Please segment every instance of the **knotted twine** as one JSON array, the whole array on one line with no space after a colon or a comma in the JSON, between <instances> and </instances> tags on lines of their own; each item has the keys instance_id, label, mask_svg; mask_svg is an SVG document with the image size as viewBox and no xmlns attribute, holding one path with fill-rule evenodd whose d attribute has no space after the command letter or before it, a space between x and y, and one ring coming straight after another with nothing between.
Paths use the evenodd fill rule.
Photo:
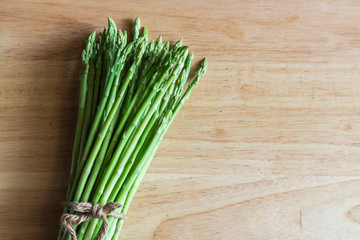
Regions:
<instances>
[{"instance_id":1,"label":"knotted twine","mask_svg":"<svg viewBox=\"0 0 360 240\"><path fill-rule=\"evenodd\" d=\"M61 215L60 221L71 237L72 240L77 240L76 233L72 227L72 225L78 225L93 218L99 218L103 220L103 225L95 240L101 240L105 235L108 229L109 225L108 221L107 216L112 216L121 219L127 219L123 214L116 213L114 212L117 208L121 207L121 204L110 202L103 206L98 204L94 205L88 202L82 202L78 203L72 202L66 202L65 205L71 208L75 211L84 214L80 215L73 214L67 213Z\"/></svg>"}]
</instances>

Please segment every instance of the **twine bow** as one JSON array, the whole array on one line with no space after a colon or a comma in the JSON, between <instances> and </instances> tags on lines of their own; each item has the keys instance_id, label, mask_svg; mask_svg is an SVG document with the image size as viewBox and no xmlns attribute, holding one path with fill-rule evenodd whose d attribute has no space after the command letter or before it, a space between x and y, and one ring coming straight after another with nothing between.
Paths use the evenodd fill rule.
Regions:
<instances>
[{"instance_id":1,"label":"twine bow","mask_svg":"<svg viewBox=\"0 0 360 240\"><path fill-rule=\"evenodd\" d=\"M65 205L71 208L75 211L84 214L80 215L73 214L67 213L61 215L60 221L71 237L72 240L77 240L76 233L72 227L72 225L78 225L93 218L99 218L103 220L103 224L101 229L95 240L101 240L105 235L108 229L109 225L108 221L107 216L112 216L121 219L127 218L122 214L117 213L113 212L118 208L121 207L121 204L110 202L103 206L98 204L94 205L88 202L82 202L78 203L72 202L66 202Z\"/></svg>"}]
</instances>

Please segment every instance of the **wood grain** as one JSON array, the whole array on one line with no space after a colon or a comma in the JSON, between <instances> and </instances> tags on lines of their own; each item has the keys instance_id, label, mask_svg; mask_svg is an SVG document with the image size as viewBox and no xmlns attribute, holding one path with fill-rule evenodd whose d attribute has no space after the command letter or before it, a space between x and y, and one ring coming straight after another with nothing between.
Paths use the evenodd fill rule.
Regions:
<instances>
[{"instance_id":1,"label":"wood grain","mask_svg":"<svg viewBox=\"0 0 360 240\"><path fill-rule=\"evenodd\" d=\"M61 212L60 203L65 197L76 116L81 51L86 36L94 29L101 30L106 23L106 18L111 15L120 28L130 30L133 19L138 15L154 40L161 33L165 40L175 41L181 37L195 54L197 61L206 55L209 63L208 71L197 87L166 135L128 213L129 218L124 226L121 239L135 240L192 239L327 240L360 240L360 1L217 1L213 0L157 1L18 1L2 0L0 6L0 239L55 239L58 229L58 219Z\"/></svg>"}]
</instances>

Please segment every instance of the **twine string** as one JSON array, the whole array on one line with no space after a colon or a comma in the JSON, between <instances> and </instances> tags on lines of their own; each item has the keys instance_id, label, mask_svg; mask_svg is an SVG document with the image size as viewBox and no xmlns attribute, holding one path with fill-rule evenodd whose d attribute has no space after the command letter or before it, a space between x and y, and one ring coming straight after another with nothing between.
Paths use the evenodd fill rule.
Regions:
<instances>
[{"instance_id":1,"label":"twine string","mask_svg":"<svg viewBox=\"0 0 360 240\"><path fill-rule=\"evenodd\" d=\"M88 202L82 202L78 203L72 202L66 202L65 205L71 208L75 211L83 214L80 215L68 213L61 214L60 222L64 227L71 237L72 240L77 240L76 231L71 227L74 225L78 225L93 218L99 218L103 220L103 225L95 240L101 240L105 235L109 227L109 223L107 217L112 216L121 219L126 219L125 215L114 212L117 208L121 207L121 204L110 202L103 206L97 204L93 205Z\"/></svg>"}]
</instances>

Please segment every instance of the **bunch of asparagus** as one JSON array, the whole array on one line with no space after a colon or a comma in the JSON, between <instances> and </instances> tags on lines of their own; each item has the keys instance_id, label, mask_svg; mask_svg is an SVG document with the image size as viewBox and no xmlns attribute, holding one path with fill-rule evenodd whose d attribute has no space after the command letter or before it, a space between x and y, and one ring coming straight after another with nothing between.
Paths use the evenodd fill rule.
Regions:
<instances>
[{"instance_id":1,"label":"bunch of asparagus","mask_svg":"<svg viewBox=\"0 0 360 240\"><path fill-rule=\"evenodd\" d=\"M113 20L109 17L108 22L109 26L96 36L95 30L89 37L82 55L82 69L80 77L80 95L75 139L72 157L71 172L67 196L67 202L89 202L96 204L104 205L109 202L116 202L122 205L116 212L126 214L132 199L149 166L163 136L178 112L205 71L208 62L204 59L194 79L185 88L194 54L188 54L188 46L181 46L183 40L178 40L170 50L169 42L163 44L161 35L156 41L148 41L148 33L145 26L140 35L140 19L136 19L134 24L133 41L127 43L127 33L117 29ZM95 239L102 225L102 219L93 219L78 226L73 227L77 233L78 239ZM108 216L109 228L105 239L117 240L124 220ZM71 239L64 229L60 229L58 240ZM65 208L64 212L72 212Z\"/></svg>"}]
</instances>

